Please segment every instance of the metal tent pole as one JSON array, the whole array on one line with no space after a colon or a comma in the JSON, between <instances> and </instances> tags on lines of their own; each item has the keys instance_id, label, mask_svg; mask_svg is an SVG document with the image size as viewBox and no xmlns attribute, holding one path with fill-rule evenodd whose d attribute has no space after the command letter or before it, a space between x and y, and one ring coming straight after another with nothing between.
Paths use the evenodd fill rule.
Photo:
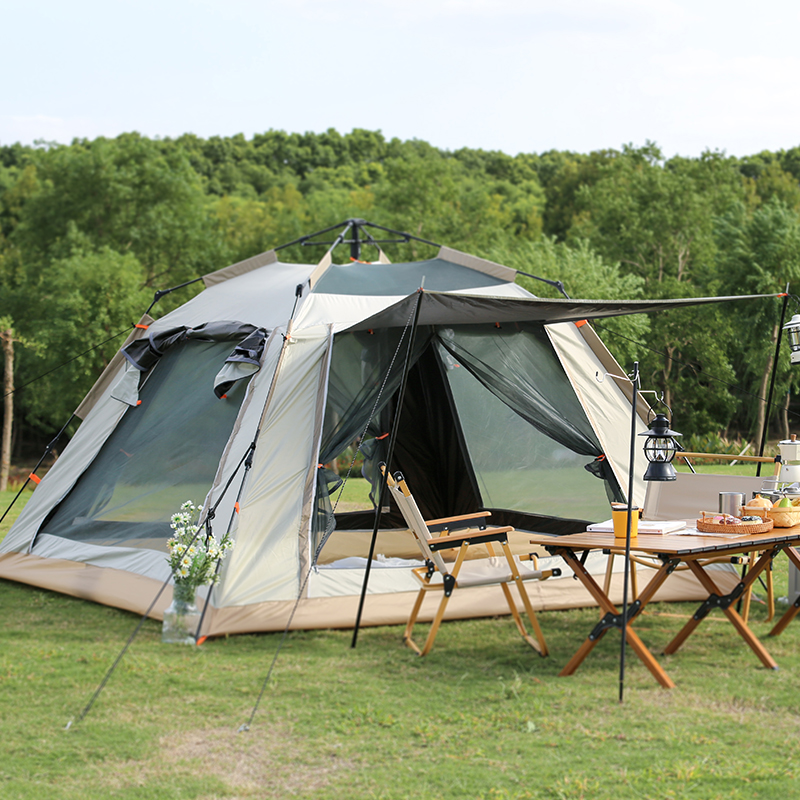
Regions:
<instances>
[{"instance_id":1,"label":"metal tent pole","mask_svg":"<svg viewBox=\"0 0 800 800\"><path fill-rule=\"evenodd\" d=\"M623 597L621 650L620 655L619 703L623 702L624 688L628 602L628 591L630 564L630 554L633 501L632 503L636 432L637 401L639 390L639 363L634 363L632 382L633 394L631 423L630 446L629 473L627 504L627 523L624 568Z\"/></svg>"},{"instance_id":2,"label":"metal tent pole","mask_svg":"<svg viewBox=\"0 0 800 800\"><path fill-rule=\"evenodd\" d=\"M398 400L389 441L386 461L388 470L392 460L406 388L412 352L415 340L423 290L419 289L417 295L413 321L398 395ZM382 473L380 479L379 501L376 509L374 525L357 613L351 647L356 648L358 635L368 584L381 516L382 507L388 499L386 474Z\"/></svg>"},{"instance_id":3,"label":"metal tent pole","mask_svg":"<svg viewBox=\"0 0 800 800\"><path fill-rule=\"evenodd\" d=\"M783 300L780 323L776 343L776 347L766 405L761 441L758 455L763 456L767 437L770 411L772 405L772 401L782 336L783 327L785 322L785 317L789 296L789 285L787 282L786 291L783 295ZM758 462L756 474L758 478L761 476L761 462Z\"/></svg>"}]
</instances>

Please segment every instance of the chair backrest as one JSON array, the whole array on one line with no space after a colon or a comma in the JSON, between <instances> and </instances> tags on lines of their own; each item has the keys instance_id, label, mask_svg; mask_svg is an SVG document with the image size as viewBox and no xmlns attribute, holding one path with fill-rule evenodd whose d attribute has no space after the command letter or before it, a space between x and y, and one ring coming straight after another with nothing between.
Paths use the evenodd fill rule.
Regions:
<instances>
[{"instance_id":1,"label":"chair backrest","mask_svg":"<svg viewBox=\"0 0 800 800\"><path fill-rule=\"evenodd\" d=\"M401 473L397 473L394 477L387 472L387 486L399 509L416 540L424 557L434 563L438 570L445 575L449 572L440 552L431 551L428 542L432 537L406 482ZM385 471L386 467L382 464L381 469Z\"/></svg>"},{"instance_id":2,"label":"chair backrest","mask_svg":"<svg viewBox=\"0 0 800 800\"><path fill-rule=\"evenodd\" d=\"M676 481L649 481L647 485L643 514L644 518L650 520L695 519L699 517L701 511L718 511L719 492L742 492L747 500L751 499L754 493L760 491L765 477L710 474L678 473Z\"/></svg>"}]
</instances>

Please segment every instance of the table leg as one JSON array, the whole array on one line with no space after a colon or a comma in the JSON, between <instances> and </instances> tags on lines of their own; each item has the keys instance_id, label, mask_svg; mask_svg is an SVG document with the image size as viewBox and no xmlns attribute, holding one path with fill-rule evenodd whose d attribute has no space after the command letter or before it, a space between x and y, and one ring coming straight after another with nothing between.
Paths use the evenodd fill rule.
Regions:
<instances>
[{"instance_id":1,"label":"table leg","mask_svg":"<svg viewBox=\"0 0 800 800\"><path fill-rule=\"evenodd\" d=\"M800 598L797 599L781 617L779 621L769 633L769 636L779 636L800 611ZM794 547L787 547L785 551L790 561L796 568L800 569L800 554Z\"/></svg>"},{"instance_id":2,"label":"table leg","mask_svg":"<svg viewBox=\"0 0 800 800\"><path fill-rule=\"evenodd\" d=\"M626 641L657 680L659 684L666 688L674 688L675 685L636 633L631 627L631 622L652 598L674 568L674 563L666 563L658 570L642 593L633 609L626 626ZM571 550L560 550L556 552L564 559L597 602L601 610L617 618L621 614ZM563 676L572 675L613 624L603 627L601 621L558 675Z\"/></svg>"},{"instance_id":3,"label":"table leg","mask_svg":"<svg viewBox=\"0 0 800 800\"><path fill-rule=\"evenodd\" d=\"M688 560L688 566L701 584L709 593L709 598L716 597L723 601L727 600L731 602L722 602L719 606L762 663L772 669L778 669L777 664L766 649L750 630L742 618L732 606L736 598L733 594L726 596L721 594L720 590L698 562L694 560ZM702 613L700 609L664 650L665 654L673 654L696 628L705 617L710 609L704 609L701 605ZM772 551L765 553L751 569L742 583L743 591L747 590L771 561Z\"/></svg>"},{"instance_id":4,"label":"table leg","mask_svg":"<svg viewBox=\"0 0 800 800\"><path fill-rule=\"evenodd\" d=\"M748 624L750 609L752 598L752 585L746 589L743 594L742 606L740 615L745 623ZM756 561L757 556L757 552L751 552L748 557L747 568L748 573L752 569Z\"/></svg>"}]
</instances>

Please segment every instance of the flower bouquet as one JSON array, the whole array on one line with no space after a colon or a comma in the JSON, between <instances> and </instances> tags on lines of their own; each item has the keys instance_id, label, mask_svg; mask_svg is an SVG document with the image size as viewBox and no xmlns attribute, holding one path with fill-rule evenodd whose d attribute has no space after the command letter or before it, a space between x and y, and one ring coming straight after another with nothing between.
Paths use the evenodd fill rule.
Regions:
<instances>
[{"instance_id":1,"label":"flower bouquet","mask_svg":"<svg viewBox=\"0 0 800 800\"><path fill-rule=\"evenodd\" d=\"M181 507L180 511L172 516L170 525L174 533L167 541L168 555L167 559L173 574L173 601L164 613L162 636L162 642L194 644L200 616L195 601L195 594L198 587L217 582L218 578L218 566L235 544L227 533L219 542L211 535L203 535L197 523L201 509L188 500Z\"/></svg>"}]
</instances>

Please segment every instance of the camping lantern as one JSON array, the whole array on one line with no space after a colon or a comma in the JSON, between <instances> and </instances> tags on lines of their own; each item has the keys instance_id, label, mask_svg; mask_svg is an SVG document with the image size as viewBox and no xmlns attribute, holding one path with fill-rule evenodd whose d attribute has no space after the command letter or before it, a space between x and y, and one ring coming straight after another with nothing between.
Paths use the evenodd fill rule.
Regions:
<instances>
[{"instance_id":1,"label":"camping lantern","mask_svg":"<svg viewBox=\"0 0 800 800\"><path fill-rule=\"evenodd\" d=\"M794 364L800 363L800 314L796 314L791 317L791 321L782 327L787 333L791 350L791 363Z\"/></svg>"},{"instance_id":2,"label":"camping lantern","mask_svg":"<svg viewBox=\"0 0 800 800\"><path fill-rule=\"evenodd\" d=\"M644 452L649 464L644 477L645 481L671 481L676 480L677 474L672 462L678 449L678 445L674 437L683 435L669 429L669 421L664 414L656 414L649 431L638 435L647 437L644 446Z\"/></svg>"}]
</instances>

